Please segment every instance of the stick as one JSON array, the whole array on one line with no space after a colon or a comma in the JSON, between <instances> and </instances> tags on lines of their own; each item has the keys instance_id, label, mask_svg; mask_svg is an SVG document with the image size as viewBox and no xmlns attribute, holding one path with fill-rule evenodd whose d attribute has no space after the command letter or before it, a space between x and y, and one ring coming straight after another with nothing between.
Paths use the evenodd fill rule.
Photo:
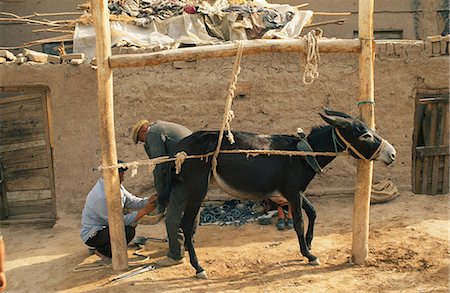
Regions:
<instances>
[{"instance_id":1,"label":"stick","mask_svg":"<svg viewBox=\"0 0 450 293\"><path fill-rule=\"evenodd\" d=\"M353 14L350 12L336 12L338 13L332 12L313 12L313 15L326 16L347 16Z\"/></svg>"},{"instance_id":2,"label":"stick","mask_svg":"<svg viewBox=\"0 0 450 293\"><path fill-rule=\"evenodd\" d=\"M233 42L224 44L177 49L168 50L150 53L136 54L128 54L114 55L108 58L111 68L125 67L154 66L165 63L184 60L196 60L209 58L230 57L236 55L237 45ZM242 41L244 46L243 55L252 55L267 52L301 52L305 50L306 45L306 41L302 39L281 39L277 40L256 40ZM360 49L360 40L334 39L325 39L319 41L321 53L359 53Z\"/></svg>"},{"instance_id":3,"label":"stick","mask_svg":"<svg viewBox=\"0 0 450 293\"><path fill-rule=\"evenodd\" d=\"M57 24L55 24L51 22L47 22L34 20L29 19L17 18L0 18L0 22L22 22L39 24L43 25L56 26L60 26Z\"/></svg>"},{"instance_id":4,"label":"stick","mask_svg":"<svg viewBox=\"0 0 450 293\"><path fill-rule=\"evenodd\" d=\"M335 24L341 25L348 19L338 19L340 20L331 21L327 21L321 22L305 25L304 28L318 26L322 25Z\"/></svg>"}]
</instances>

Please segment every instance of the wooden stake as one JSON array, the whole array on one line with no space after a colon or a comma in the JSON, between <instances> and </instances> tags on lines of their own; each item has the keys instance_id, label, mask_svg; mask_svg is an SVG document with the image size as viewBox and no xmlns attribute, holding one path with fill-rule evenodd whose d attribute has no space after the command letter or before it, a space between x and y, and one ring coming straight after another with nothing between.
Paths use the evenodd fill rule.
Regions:
<instances>
[{"instance_id":1,"label":"wooden stake","mask_svg":"<svg viewBox=\"0 0 450 293\"><path fill-rule=\"evenodd\" d=\"M108 0L92 0L91 3L96 36L96 52L97 68L98 90L99 113L100 119L100 138L102 149L102 158L103 166L108 166L117 164L117 158L114 123L113 86L113 77L111 68L109 66L108 59L111 55L111 42L109 16ZM108 223L110 235L112 254L112 262L114 270L125 270L128 266L128 260L123 217L123 210L121 202L120 187L120 182L117 169L104 169L103 173L108 213Z\"/></svg>"},{"instance_id":2,"label":"wooden stake","mask_svg":"<svg viewBox=\"0 0 450 293\"><path fill-rule=\"evenodd\" d=\"M168 50L150 53L136 54L124 54L111 56L109 60L111 68L128 67L154 66L170 62L225 57L231 57L236 55L237 47L236 43L223 44L175 49ZM244 50L242 55L250 55L273 52L301 52L305 50L307 42L303 39L278 39L276 40L256 40L242 41ZM360 41L356 39L325 39L319 41L320 53L358 53L360 50Z\"/></svg>"},{"instance_id":3,"label":"wooden stake","mask_svg":"<svg viewBox=\"0 0 450 293\"><path fill-rule=\"evenodd\" d=\"M361 42L361 51L359 59L360 89L359 101L365 101L360 106L360 114L361 120L368 124L373 129L375 125L374 118L374 52L373 48L374 44L373 35L373 14L374 0L359 0L359 38ZM353 214L353 230L352 261L356 264L361 264L365 262L368 254L369 214L371 190L373 171L373 162L358 160L357 167L357 181L355 191Z\"/></svg>"}]
</instances>

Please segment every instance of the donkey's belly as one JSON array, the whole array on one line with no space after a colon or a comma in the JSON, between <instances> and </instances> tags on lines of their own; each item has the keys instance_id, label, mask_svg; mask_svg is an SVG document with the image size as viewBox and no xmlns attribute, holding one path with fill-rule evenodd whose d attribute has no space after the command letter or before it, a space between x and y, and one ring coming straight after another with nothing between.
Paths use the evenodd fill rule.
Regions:
<instances>
[{"instance_id":1,"label":"donkey's belly","mask_svg":"<svg viewBox=\"0 0 450 293\"><path fill-rule=\"evenodd\" d=\"M258 190L258 188L251 190L253 188L240 188L235 184L227 182L224 178L219 175L214 177L217 183L222 190L231 195L238 198L248 200L259 200L268 198L278 193L276 190Z\"/></svg>"}]
</instances>

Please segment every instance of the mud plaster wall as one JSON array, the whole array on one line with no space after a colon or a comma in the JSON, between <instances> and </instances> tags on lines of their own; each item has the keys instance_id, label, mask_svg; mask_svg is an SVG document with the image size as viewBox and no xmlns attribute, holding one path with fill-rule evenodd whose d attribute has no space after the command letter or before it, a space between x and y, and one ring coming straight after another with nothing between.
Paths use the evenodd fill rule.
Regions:
<instances>
[{"instance_id":1,"label":"mud plaster wall","mask_svg":"<svg viewBox=\"0 0 450 293\"><path fill-rule=\"evenodd\" d=\"M315 125L323 124L319 115L322 107L327 107L357 116L359 111L356 105L359 84L357 55L339 54L322 55L322 63L319 68L320 78L312 85L306 87L303 83L298 54L267 54L256 56L244 56L238 86L244 97L235 99L233 107L236 117L232 122L233 129L269 134L278 133L294 133L299 126L307 132ZM216 129L220 126L224 102L232 68L233 58L171 63L154 67L122 69L114 69L115 124L118 156L127 162L147 158L142 145L135 145L129 137L128 130L139 118L146 118L152 120L163 119L183 124L193 130ZM101 151L98 136L99 120L97 110L96 72L88 65L77 66L67 65L43 65L28 63L23 65L5 64L0 66L0 85L46 85L50 88L57 212L81 213L85 196L101 173L91 170L101 163ZM398 159L394 166L386 167L379 163L374 163L374 180L390 178L401 188L411 189L411 151L415 102L415 91L419 88L448 88L449 72L448 57L429 58L423 42L378 44L375 68L375 112L378 132L395 146L398 152ZM340 156L326 168L323 174L316 177L306 192L320 194L349 192L355 187L356 161L348 156ZM130 171L126 176L125 186L132 192L142 196L154 191L152 177L146 167L140 167L136 177L130 178ZM213 187L209 194L213 198L225 196Z\"/></svg>"}]
</instances>

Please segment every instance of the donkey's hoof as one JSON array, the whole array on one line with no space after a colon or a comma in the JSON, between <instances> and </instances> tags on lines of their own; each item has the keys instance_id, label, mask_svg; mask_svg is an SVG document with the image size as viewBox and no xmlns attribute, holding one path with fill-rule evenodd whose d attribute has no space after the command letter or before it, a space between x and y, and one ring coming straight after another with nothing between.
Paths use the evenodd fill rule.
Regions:
<instances>
[{"instance_id":1,"label":"donkey's hoof","mask_svg":"<svg viewBox=\"0 0 450 293\"><path fill-rule=\"evenodd\" d=\"M203 272L196 273L196 277L200 279L208 279L208 277L205 271L201 271Z\"/></svg>"},{"instance_id":2,"label":"donkey's hoof","mask_svg":"<svg viewBox=\"0 0 450 293\"><path fill-rule=\"evenodd\" d=\"M316 266L320 265L320 262L318 258L316 258L316 259L309 262L310 265Z\"/></svg>"}]
</instances>

